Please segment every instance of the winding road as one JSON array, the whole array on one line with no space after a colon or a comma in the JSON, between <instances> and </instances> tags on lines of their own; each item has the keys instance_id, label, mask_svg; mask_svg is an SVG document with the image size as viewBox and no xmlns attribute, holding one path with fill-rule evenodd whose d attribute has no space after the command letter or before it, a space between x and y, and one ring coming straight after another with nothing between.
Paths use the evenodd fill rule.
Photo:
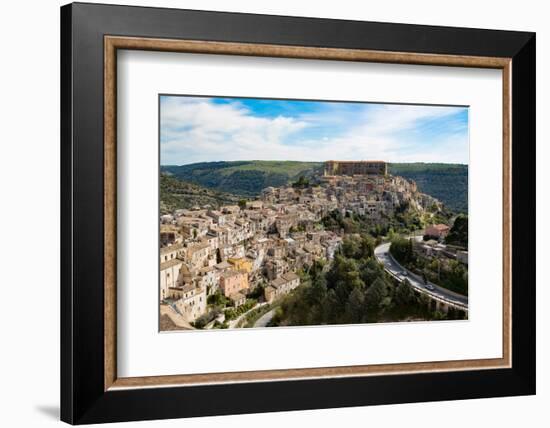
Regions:
<instances>
[{"instance_id":1,"label":"winding road","mask_svg":"<svg viewBox=\"0 0 550 428\"><path fill-rule=\"evenodd\" d=\"M233 320L229 321L228 326L229 324L229 328L235 328L242 319L247 315L253 311L267 304L268 303L263 302L256 305Z\"/></svg>"},{"instance_id":2,"label":"winding road","mask_svg":"<svg viewBox=\"0 0 550 428\"><path fill-rule=\"evenodd\" d=\"M262 327L266 327L272 319L276 309L272 309L266 313L259 318L256 322L253 327L255 328Z\"/></svg>"},{"instance_id":3,"label":"winding road","mask_svg":"<svg viewBox=\"0 0 550 428\"><path fill-rule=\"evenodd\" d=\"M378 261L384 265L385 270L400 282L406 279L411 283L412 287L418 291L423 293L434 299L462 310L468 311L468 297L454 292L430 282L427 283L434 289L427 289L422 278L400 265L391 255L389 251L390 247L390 243L384 243L375 248L375 256ZM403 275L404 271L408 274Z\"/></svg>"}]
</instances>

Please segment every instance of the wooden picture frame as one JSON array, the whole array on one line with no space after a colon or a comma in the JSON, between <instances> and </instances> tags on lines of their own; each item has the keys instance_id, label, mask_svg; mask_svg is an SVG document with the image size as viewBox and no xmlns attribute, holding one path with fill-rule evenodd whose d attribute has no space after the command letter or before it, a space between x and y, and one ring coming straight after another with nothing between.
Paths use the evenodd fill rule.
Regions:
<instances>
[{"instance_id":1,"label":"wooden picture frame","mask_svg":"<svg viewBox=\"0 0 550 428\"><path fill-rule=\"evenodd\" d=\"M240 14L84 4L71 4L61 8L62 194L62 279L61 310L62 420L73 424L319 408L529 394L535 393L535 224L534 220L535 142L535 34L529 33ZM116 372L116 49L124 49L234 55L453 66L502 69L503 77L503 326L503 358L495 359L237 372L210 374L119 378ZM213 405L204 398L211 394L223 394L228 398Z\"/></svg>"}]
</instances>

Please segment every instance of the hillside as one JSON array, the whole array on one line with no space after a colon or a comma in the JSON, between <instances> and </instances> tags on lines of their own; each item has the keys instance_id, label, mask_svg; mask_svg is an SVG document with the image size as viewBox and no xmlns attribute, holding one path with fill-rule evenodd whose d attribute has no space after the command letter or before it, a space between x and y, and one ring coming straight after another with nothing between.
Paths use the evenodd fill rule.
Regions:
<instances>
[{"instance_id":1,"label":"hillside","mask_svg":"<svg viewBox=\"0 0 550 428\"><path fill-rule=\"evenodd\" d=\"M224 192L231 192L250 197L258 195L262 189L271 186L276 187L285 185L290 181L296 180L301 176L311 176L317 171L322 171L322 163L290 161L235 161L233 162L209 162L178 166L162 166L161 171L169 173L179 179L198 184L202 186Z\"/></svg>"},{"instance_id":2,"label":"hillside","mask_svg":"<svg viewBox=\"0 0 550 428\"><path fill-rule=\"evenodd\" d=\"M323 162L271 161L234 161L232 162L208 162L177 166L161 166L162 171L168 173L181 180L222 192L227 192L246 197L256 196L264 188L270 186L276 187L295 181L302 175L307 177L323 172ZM440 200L450 209L457 212L467 212L468 184L468 166L459 164L423 163L394 163L389 165L389 173L393 175L399 175L417 182L419 190Z\"/></svg>"},{"instance_id":3,"label":"hillside","mask_svg":"<svg viewBox=\"0 0 550 428\"><path fill-rule=\"evenodd\" d=\"M420 191L436 198L443 202L447 207L456 212L461 213L467 213L468 209L468 165L458 164L426 163L395 163L388 166L389 173L393 175L398 175L415 181Z\"/></svg>"},{"instance_id":4,"label":"hillside","mask_svg":"<svg viewBox=\"0 0 550 428\"><path fill-rule=\"evenodd\" d=\"M189 183L161 174L160 181L160 214L170 213L176 209L186 208L190 208L196 205L201 206L208 204L215 208L225 205L236 204L240 200L239 196L210 189L191 183Z\"/></svg>"}]
</instances>

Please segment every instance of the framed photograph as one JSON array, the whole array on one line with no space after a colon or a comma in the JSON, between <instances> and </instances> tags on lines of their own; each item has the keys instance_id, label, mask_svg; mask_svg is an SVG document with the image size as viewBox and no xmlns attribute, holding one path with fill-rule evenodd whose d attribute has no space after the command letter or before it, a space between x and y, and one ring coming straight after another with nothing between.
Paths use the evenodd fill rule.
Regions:
<instances>
[{"instance_id":1,"label":"framed photograph","mask_svg":"<svg viewBox=\"0 0 550 428\"><path fill-rule=\"evenodd\" d=\"M535 37L533 33L75 3L61 8L61 190L62 194L61 419L76 424L535 394Z\"/></svg>"}]
</instances>

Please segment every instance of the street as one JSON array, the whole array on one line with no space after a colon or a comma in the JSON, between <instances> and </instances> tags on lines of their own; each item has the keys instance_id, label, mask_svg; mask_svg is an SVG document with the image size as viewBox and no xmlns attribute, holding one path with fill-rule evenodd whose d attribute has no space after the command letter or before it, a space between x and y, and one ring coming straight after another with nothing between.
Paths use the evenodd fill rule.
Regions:
<instances>
[{"instance_id":1,"label":"street","mask_svg":"<svg viewBox=\"0 0 550 428\"><path fill-rule=\"evenodd\" d=\"M254 325L254 328L262 327L266 327L274 316L275 309L272 309L263 315L258 319Z\"/></svg>"},{"instance_id":2,"label":"street","mask_svg":"<svg viewBox=\"0 0 550 428\"><path fill-rule=\"evenodd\" d=\"M417 275L401 266L389 253L390 243L385 243L375 248L375 256L378 261L383 264L385 269L396 279L401 282L406 278L416 290L437 299L442 300L459 307L464 310L468 310L468 297L456 293L431 282L427 283L433 287L433 290L427 289L422 279ZM407 275L402 274L406 271Z\"/></svg>"}]
</instances>

